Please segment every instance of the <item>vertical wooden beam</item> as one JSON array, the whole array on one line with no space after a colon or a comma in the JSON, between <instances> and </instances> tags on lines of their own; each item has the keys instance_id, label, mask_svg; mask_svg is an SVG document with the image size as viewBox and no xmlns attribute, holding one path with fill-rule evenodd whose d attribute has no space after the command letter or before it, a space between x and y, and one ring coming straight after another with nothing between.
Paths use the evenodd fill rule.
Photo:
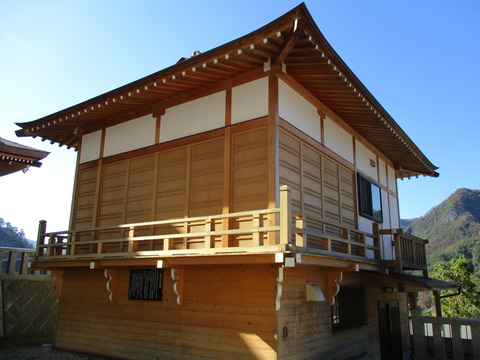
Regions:
<instances>
[{"instance_id":1,"label":"vertical wooden beam","mask_svg":"<svg viewBox=\"0 0 480 360\"><path fill-rule=\"evenodd\" d=\"M279 104L278 89L278 77L273 74L269 74L268 99L268 110L269 114L268 119L268 133L267 148L268 154L267 158L268 164L268 208L276 208L279 203L279 131L278 108ZM267 236L267 240L268 244L276 244L276 233L270 232ZM276 224L277 220L275 216L269 215L269 225L273 226Z\"/></svg>"},{"instance_id":2,"label":"vertical wooden beam","mask_svg":"<svg viewBox=\"0 0 480 360\"><path fill-rule=\"evenodd\" d=\"M20 268L19 273L23 275L25 275L29 272L28 271L29 253L25 252L23 252L21 258Z\"/></svg>"},{"instance_id":3,"label":"vertical wooden beam","mask_svg":"<svg viewBox=\"0 0 480 360\"><path fill-rule=\"evenodd\" d=\"M100 206L102 195L101 190L102 192L103 183L104 179L103 178L104 169L103 168L103 159L99 159L97 166L97 170L95 192L94 201L92 213L92 227L98 227L99 220ZM96 232L91 232L91 240L96 240L97 236ZM76 253L75 252L75 246L72 246L72 254ZM76 242L81 240L78 237L75 241ZM96 246L100 247L102 246L100 243ZM81 236L79 233L75 236ZM102 148L103 150L103 145Z\"/></svg>"},{"instance_id":4,"label":"vertical wooden beam","mask_svg":"<svg viewBox=\"0 0 480 360\"><path fill-rule=\"evenodd\" d=\"M224 161L223 168L224 166L223 177L223 199L222 214L228 214L231 209L232 187L231 185L232 177L233 166L232 155L233 153L232 148L231 127L227 126L225 129L224 140ZM230 230L230 218L222 218L222 230ZM221 239L222 247L229 247L230 236L226 235L222 235ZM227 104L227 112L231 113L231 105L230 108ZM230 120L226 119L226 123ZM226 117L231 118L231 115Z\"/></svg>"},{"instance_id":5,"label":"vertical wooden beam","mask_svg":"<svg viewBox=\"0 0 480 360\"><path fill-rule=\"evenodd\" d=\"M279 135L278 112L278 77L270 73L269 78L269 97L268 104L269 108L268 141L268 164L269 168L268 175L268 190L269 208L276 208L278 203L279 177L279 170L278 166L279 156Z\"/></svg>"},{"instance_id":6,"label":"vertical wooden beam","mask_svg":"<svg viewBox=\"0 0 480 360\"><path fill-rule=\"evenodd\" d=\"M443 324L435 322L433 324L432 322L433 333L434 351L434 355L436 360L446 360L446 356L444 339L442 336L442 330Z\"/></svg>"},{"instance_id":7,"label":"vertical wooden beam","mask_svg":"<svg viewBox=\"0 0 480 360\"><path fill-rule=\"evenodd\" d=\"M232 90L231 88L226 90L226 94L225 115L225 126L227 127L231 125L232 113Z\"/></svg>"},{"instance_id":8,"label":"vertical wooden beam","mask_svg":"<svg viewBox=\"0 0 480 360\"><path fill-rule=\"evenodd\" d=\"M3 294L3 282L1 278L0 281L0 339L2 339L5 337L4 320L4 313ZM1 253L2 257L0 257L0 258L3 262L3 253ZM1 266L0 268L0 274L1 272Z\"/></svg>"},{"instance_id":9,"label":"vertical wooden beam","mask_svg":"<svg viewBox=\"0 0 480 360\"><path fill-rule=\"evenodd\" d=\"M8 252L8 256L7 265L6 274L14 274L15 272L16 264L17 252L11 250Z\"/></svg>"},{"instance_id":10,"label":"vertical wooden beam","mask_svg":"<svg viewBox=\"0 0 480 360\"><path fill-rule=\"evenodd\" d=\"M402 266L401 245L401 237L402 236L397 233L396 233L392 236L394 236L395 259L395 267L397 268L394 270L398 273L402 273L403 271Z\"/></svg>"},{"instance_id":11,"label":"vertical wooden beam","mask_svg":"<svg viewBox=\"0 0 480 360\"><path fill-rule=\"evenodd\" d=\"M421 310L416 305L416 301L414 306L411 299L412 327L413 325L413 345L415 357L416 360L422 360L427 359L424 342L425 338L425 329L424 324L422 320L421 314ZM414 298L411 294L410 299Z\"/></svg>"},{"instance_id":12,"label":"vertical wooden beam","mask_svg":"<svg viewBox=\"0 0 480 360\"><path fill-rule=\"evenodd\" d=\"M286 186L282 186L280 192L280 244L289 244L291 241L292 226L291 219L292 221L291 208L291 197L289 188Z\"/></svg>"},{"instance_id":13,"label":"vertical wooden beam","mask_svg":"<svg viewBox=\"0 0 480 360\"><path fill-rule=\"evenodd\" d=\"M212 231L212 221L211 217L207 217L205 219L204 230L207 234L208 233ZM210 235L205 235L204 242L204 248L211 248L212 246L212 236Z\"/></svg>"},{"instance_id":14,"label":"vertical wooden beam","mask_svg":"<svg viewBox=\"0 0 480 360\"><path fill-rule=\"evenodd\" d=\"M160 109L159 111L154 113L153 115L156 119L155 138L154 143L156 144L160 143L161 122L161 118L165 113L166 109Z\"/></svg>"},{"instance_id":15,"label":"vertical wooden beam","mask_svg":"<svg viewBox=\"0 0 480 360\"><path fill-rule=\"evenodd\" d=\"M441 304L440 293L438 290L434 290L436 291L433 291L435 307L436 317L442 317Z\"/></svg>"},{"instance_id":16,"label":"vertical wooden beam","mask_svg":"<svg viewBox=\"0 0 480 360\"><path fill-rule=\"evenodd\" d=\"M39 245L44 245L45 241L45 237L47 222L46 220L40 220L39 222L37 238L36 249L36 256L43 256L44 252L44 251L43 247L40 251L41 246Z\"/></svg>"},{"instance_id":17,"label":"vertical wooden beam","mask_svg":"<svg viewBox=\"0 0 480 360\"><path fill-rule=\"evenodd\" d=\"M473 359L476 360L480 360L480 326L472 325L471 328L472 341L473 355Z\"/></svg>"},{"instance_id":18,"label":"vertical wooden beam","mask_svg":"<svg viewBox=\"0 0 480 360\"><path fill-rule=\"evenodd\" d=\"M452 345L453 349L453 358L456 360L462 360L464 359L464 355L463 342L461 336L461 325L459 324L451 324Z\"/></svg>"}]
</instances>

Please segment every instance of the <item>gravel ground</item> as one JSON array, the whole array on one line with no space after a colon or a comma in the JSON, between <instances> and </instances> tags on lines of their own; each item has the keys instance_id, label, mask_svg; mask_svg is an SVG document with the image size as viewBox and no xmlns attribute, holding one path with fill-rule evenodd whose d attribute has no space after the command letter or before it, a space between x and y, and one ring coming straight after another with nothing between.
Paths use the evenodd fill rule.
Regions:
<instances>
[{"instance_id":1,"label":"gravel ground","mask_svg":"<svg viewBox=\"0 0 480 360\"><path fill-rule=\"evenodd\" d=\"M89 356L68 352L52 349L51 344L45 344L40 341L43 339L23 339L19 340L17 339L11 340L13 339L6 340L0 339L0 359L3 360L101 360L101 358Z\"/></svg>"}]
</instances>

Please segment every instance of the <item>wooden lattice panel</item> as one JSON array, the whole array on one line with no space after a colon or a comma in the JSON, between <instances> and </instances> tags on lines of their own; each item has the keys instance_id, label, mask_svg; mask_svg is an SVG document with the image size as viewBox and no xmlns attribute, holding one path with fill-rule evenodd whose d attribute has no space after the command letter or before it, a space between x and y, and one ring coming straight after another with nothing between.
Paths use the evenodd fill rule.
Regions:
<instances>
[{"instance_id":1,"label":"wooden lattice panel","mask_svg":"<svg viewBox=\"0 0 480 360\"><path fill-rule=\"evenodd\" d=\"M2 287L3 299L3 307L4 337L23 336L53 336L55 327L58 302L57 296L53 280L21 279L4 279L0 281Z\"/></svg>"}]
</instances>

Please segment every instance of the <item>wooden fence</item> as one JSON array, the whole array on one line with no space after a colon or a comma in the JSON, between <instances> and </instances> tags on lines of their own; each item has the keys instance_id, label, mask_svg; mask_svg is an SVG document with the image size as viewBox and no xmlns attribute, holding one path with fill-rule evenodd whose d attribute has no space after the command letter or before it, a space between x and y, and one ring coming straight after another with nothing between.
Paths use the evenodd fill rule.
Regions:
<instances>
[{"instance_id":1,"label":"wooden fence","mask_svg":"<svg viewBox=\"0 0 480 360\"><path fill-rule=\"evenodd\" d=\"M480 360L480 319L468 319L433 317L423 317L418 314L419 310L413 310L413 341L415 356L416 360L432 359L441 360L451 359L458 360L470 359L475 360Z\"/></svg>"},{"instance_id":2,"label":"wooden fence","mask_svg":"<svg viewBox=\"0 0 480 360\"><path fill-rule=\"evenodd\" d=\"M9 274L28 274L28 264L31 258L35 254L35 249L17 248L4 247L0 247L0 258L2 262L0 273Z\"/></svg>"}]
</instances>

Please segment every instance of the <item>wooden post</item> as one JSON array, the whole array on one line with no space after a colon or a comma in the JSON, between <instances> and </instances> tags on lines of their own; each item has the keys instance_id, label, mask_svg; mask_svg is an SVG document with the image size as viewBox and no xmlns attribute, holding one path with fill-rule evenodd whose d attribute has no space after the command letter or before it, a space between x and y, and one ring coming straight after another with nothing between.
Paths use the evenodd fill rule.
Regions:
<instances>
[{"instance_id":1,"label":"wooden post","mask_svg":"<svg viewBox=\"0 0 480 360\"><path fill-rule=\"evenodd\" d=\"M473 353L473 359L476 360L480 360L480 326L472 325L471 326L472 343Z\"/></svg>"},{"instance_id":2,"label":"wooden post","mask_svg":"<svg viewBox=\"0 0 480 360\"><path fill-rule=\"evenodd\" d=\"M433 331L434 349L434 355L436 360L446 360L446 356L444 339L442 336L442 330L443 324L435 322L433 323L432 324Z\"/></svg>"},{"instance_id":3,"label":"wooden post","mask_svg":"<svg viewBox=\"0 0 480 360\"><path fill-rule=\"evenodd\" d=\"M256 231L252 233L252 242L253 246L260 246L260 232ZM261 227L260 220L260 215L256 214L253 216L252 223L252 227L253 229L257 229Z\"/></svg>"},{"instance_id":4,"label":"wooden post","mask_svg":"<svg viewBox=\"0 0 480 360\"><path fill-rule=\"evenodd\" d=\"M382 246L382 241L380 241L380 229L377 222L375 222L372 224L373 244L373 245L379 249L374 251L375 255L375 259L380 260L382 259L382 253L383 255Z\"/></svg>"},{"instance_id":5,"label":"wooden post","mask_svg":"<svg viewBox=\"0 0 480 360\"><path fill-rule=\"evenodd\" d=\"M402 236L396 233L392 236L394 236L395 259L395 270L398 274L403 272L402 265L401 244L401 242L400 237Z\"/></svg>"},{"instance_id":6,"label":"wooden post","mask_svg":"<svg viewBox=\"0 0 480 360\"><path fill-rule=\"evenodd\" d=\"M434 290L436 291L433 291L435 306L436 313L436 317L440 318L442 317L441 304L440 297L440 293L438 290Z\"/></svg>"},{"instance_id":7,"label":"wooden post","mask_svg":"<svg viewBox=\"0 0 480 360\"><path fill-rule=\"evenodd\" d=\"M10 250L8 254L8 258L7 265L6 274L14 274L16 265L17 252Z\"/></svg>"},{"instance_id":8,"label":"wooden post","mask_svg":"<svg viewBox=\"0 0 480 360\"><path fill-rule=\"evenodd\" d=\"M347 228L341 228L341 237L344 239L349 241L350 239L350 230ZM351 245L348 241L347 243L343 243L342 245L344 253L351 255Z\"/></svg>"},{"instance_id":9,"label":"wooden post","mask_svg":"<svg viewBox=\"0 0 480 360\"><path fill-rule=\"evenodd\" d=\"M291 199L290 190L287 185L282 185L280 191L280 244L287 244L291 243L290 239L291 239L292 226L291 215Z\"/></svg>"},{"instance_id":10,"label":"wooden post","mask_svg":"<svg viewBox=\"0 0 480 360\"><path fill-rule=\"evenodd\" d=\"M37 238L36 249L36 256L43 256L44 252L44 249L40 245L44 245L47 222L46 220L40 220L39 222Z\"/></svg>"},{"instance_id":11,"label":"wooden post","mask_svg":"<svg viewBox=\"0 0 480 360\"><path fill-rule=\"evenodd\" d=\"M211 217L206 217L208 218L205 218L204 230L207 234L206 236L205 234L204 243L204 248L211 248L212 246L212 236L210 235L208 235L208 233L212 231L212 221Z\"/></svg>"},{"instance_id":12,"label":"wooden post","mask_svg":"<svg viewBox=\"0 0 480 360\"><path fill-rule=\"evenodd\" d=\"M28 272L29 253L27 252L23 252L21 258L21 260L19 274L27 274Z\"/></svg>"},{"instance_id":13,"label":"wooden post","mask_svg":"<svg viewBox=\"0 0 480 360\"><path fill-rule=\"evenodd\" d=\"M464 359L464 355L463 342L461 336L461 325L459 324L451 324L452 345L453 347L453 357L455 360L459 359Z\"/></svg>"},{"instance_id":14,"label":"wooden post","mask_svg":"<svg viewBox=\"0 0 480 360\"><path fill-rule=\"evenodd\" d=\"M424 342L425 340L425 326L422 320L421 314L421 310L416 305L416 300L414 301L415 305L411 301L411 306L413 334L413 345L415 357L416 360L422 360L427 359ZM411 294L410 299L413 299L413 295Z\"/></svg>"},{"instance_id":15,"label":"wooden post","mask_svg":"<svg viewBox=\"0 0 480 360\"><path fill-rule=\"evenodd\" d=\"M133 252L134 248L134 244L132 238L136 237L135 236L135 227L129 227L128 238L127 248L127 252L129 253Z\"/></svg>"}]
</instances>

